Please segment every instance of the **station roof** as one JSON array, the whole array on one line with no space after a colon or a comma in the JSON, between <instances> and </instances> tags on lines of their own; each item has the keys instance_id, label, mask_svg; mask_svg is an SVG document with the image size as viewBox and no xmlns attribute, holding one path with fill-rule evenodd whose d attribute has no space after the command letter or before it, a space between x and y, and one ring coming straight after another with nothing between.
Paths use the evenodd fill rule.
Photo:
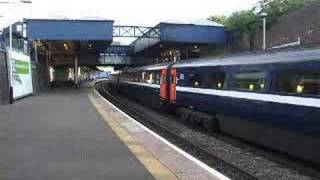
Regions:
<instances>
[{"instance_id":1,"label":"station roof","mask_svg":"<svg viewBox=\"0 0 320 180\"><path fill-rule=\"evenodd\" d=\"M161 44L168 44L176 46L190 44L212 44L219 45L227 43L227 33L224 26L217 23L206 23L202 22L202 23L198 22L198 24L183 22L179 24L174 21L169 21L165 22L161 22L154 28L158 28L160 33L160 38L147 38L143 37L139 38L130 45L134 47L134 52L137 53Z\"/></svg>"},{"instance_id":2,"label":"station roof","mask_svg":"<svg viewBox=\"0 0 320 180\"><path fill-rule=\"evenodd\" d=\"M28 40L54 40L77 41L90 41L94 40L105 41L112 41L113 37L113 25L114 21L108 20L68 20L62 19L64 20L52 19L26 19L25 22L27 27L26 32Z\"/></svg>"},{"instance_id":3,"label":"station roof","mask_svg":"<svg viewBox=\"0 0 320 180\"><path fill-rule=\"evenodd\" d=\"M72 57L79 57L79 63L88 64L93 64L98 62L99 54L109 47L113 39L113 25L114 21L110 20L100 20L62 19L24 19L25 28L24 29L27 39L33 41L37 41L39 45L50 49L53 62L63 65L69 62Z\"/></svg>"},{"instance_id":4,"label":"station roof","mask_svg":"<svg viewBox=\"0 0 320 180\"><path fill-rule=\"evenodd\" d=\"M152 49L159 52L162 47L161 46L177 48L191 45L223 45L227 43L227 33L224 27L220 24L205 20L187 21L165 21L160 23L137 39L130 45L126 47L115 47L111 45L114 33L114 21L97 19L92 20L88 19L24 19L24 23L20 23L23 29L18 31L17 26L13 26L13 31L22 36L22 34L29 40L38 42L38 44L51 50L52 52L53 59L62 59L61 61L66 58L77 56L81 59L89 59L88 56L98 60L101 53L128 55L133 55L139 53L143 53L147 50ZM158 36L154 37L147 37L147 34L150 34L156 31Z\"/></svg>"},{"instance_id":5,"label":"station roof","mask_svg":"<svg viewBox=\"0 0 320 180\"><path fill-rule=\"evenodd\" d=\"M170 20L162 21L162 23L171 24L187 24L192 25L205 26L209 26L224 27L223 25L210 20L204 19L196 19L180 20L172 19Z\"/></svg>"}]
</instances>

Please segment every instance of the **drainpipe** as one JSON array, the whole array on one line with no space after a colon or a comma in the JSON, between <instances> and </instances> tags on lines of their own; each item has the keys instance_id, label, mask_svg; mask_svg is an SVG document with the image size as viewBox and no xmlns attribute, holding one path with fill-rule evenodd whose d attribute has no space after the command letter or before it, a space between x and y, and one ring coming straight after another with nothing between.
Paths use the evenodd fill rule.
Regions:
<instances>
[{"instance_id":1,"label":"drainpipe","mask_svg":"<svg viewBox=\"0 0 320 180\"><path fill-rule=\"evenodd\" d=\"M79 84L78 86L78 57L75 57L74 62L74 87L77 88L78 88Z\"/></svg>"}]
</instances>

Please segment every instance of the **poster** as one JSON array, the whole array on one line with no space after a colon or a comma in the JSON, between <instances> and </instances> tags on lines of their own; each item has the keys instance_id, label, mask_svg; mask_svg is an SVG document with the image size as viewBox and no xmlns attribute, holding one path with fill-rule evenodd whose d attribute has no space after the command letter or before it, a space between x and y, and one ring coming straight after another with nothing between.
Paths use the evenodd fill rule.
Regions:
<instances>
[{"instance_id":1,"label":"poster","mask_svg":"<svg viewBox=\"0 0 320 180\"><path fill-rule=\"evenodd\" d=\"M13 98L16 99L33 93L32 78L31 64L30 57L19 52L13 51L12 50L11 57L11 79L13 90Z\"/></svg>"}]
</instances>

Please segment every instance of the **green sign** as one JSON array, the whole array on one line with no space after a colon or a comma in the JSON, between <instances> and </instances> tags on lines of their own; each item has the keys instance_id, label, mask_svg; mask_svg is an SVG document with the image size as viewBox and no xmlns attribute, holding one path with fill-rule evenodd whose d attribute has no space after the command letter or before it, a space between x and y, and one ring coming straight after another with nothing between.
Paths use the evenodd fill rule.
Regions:
<instances>
[{"instance_id":1,"label":"green sign","mask_svg":"<svg viewBox=\"0 0 320 180\"><path fill-rule=\"evenodd\" d=\"M15 60L15 66L17 75L18 74L29 74L29 62L25 61L17 60Z\"/></svg>"}]
</instances>

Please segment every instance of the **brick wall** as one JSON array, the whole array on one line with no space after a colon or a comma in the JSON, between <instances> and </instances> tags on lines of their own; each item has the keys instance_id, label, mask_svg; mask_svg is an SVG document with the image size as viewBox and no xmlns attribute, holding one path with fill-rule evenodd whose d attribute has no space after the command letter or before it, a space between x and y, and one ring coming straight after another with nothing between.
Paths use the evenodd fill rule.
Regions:
<instances>
[{"instance_id":1,"label":"brick wall","mask_svg":"<svg viewBox=\"0 0 320 180\"><path fill-rule=\"evenodd\" d=\"M307 45L320 44L320 2L316 2L311 5L305 7L299 10L292 12L287 15L280 17L277 22L267 27L267 47L269 48L286 44L298 41L300 37L302 45ZM250 37L248 34L244 34L239 38L234 41L231 48L232 51L241 51L258 50L262 49L262 19L260 24L257 28L254 36L253 37L253 42L250 49Z\"/></svg>"},{"instance_id":2,"label":"brick wall","mask_svg":"<svg viewBox=\"0 0 320 180\"><path fill-rule=\"evenodd\" d=\"M302 44L307 45L319 43L320 45L320 3L316 2L300 10L290 13L289 14L279 18L279 20L270 27L267 31L267 46L268 48L294 42L301 38ZM262 28L257 28L256 36L255 39L254 48L257 49L261 48L262 44Z\"/></svg>"}]
</instances>

